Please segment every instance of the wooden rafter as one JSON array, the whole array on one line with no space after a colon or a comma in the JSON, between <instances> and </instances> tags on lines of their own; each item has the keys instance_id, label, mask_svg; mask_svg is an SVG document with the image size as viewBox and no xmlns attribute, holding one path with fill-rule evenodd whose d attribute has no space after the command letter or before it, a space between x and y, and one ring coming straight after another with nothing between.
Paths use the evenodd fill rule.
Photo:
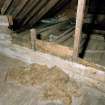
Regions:
<instances>
[{"instance_id":1,"label":"wooden rafter","mask_svg":"<svg viewBox=\"0 0 105 105\"><path fill-rule=\"evenodd\" d=\"M8 8L11 4L13 0L6 0L1 10L1 13L4 14L5 14Z\"/></svg>"}]
</instances>

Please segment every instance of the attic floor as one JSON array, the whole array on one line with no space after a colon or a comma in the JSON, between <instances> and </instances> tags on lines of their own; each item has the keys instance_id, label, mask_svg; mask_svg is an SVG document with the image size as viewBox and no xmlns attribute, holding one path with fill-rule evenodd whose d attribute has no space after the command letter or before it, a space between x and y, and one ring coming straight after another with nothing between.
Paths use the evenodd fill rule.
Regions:
<instances>
[{"instance_id":1,"label":"attic floor","mask_svg":"<svg viewBox=\"0 0 105 105\"><path fill-rule=\"evenodd\" d=\"M71 105L69 104L73 105L82 105L81 102L84 105L105 105L105 97L102 96L96 89L91 87L87 88L87 87L83 89L81 86L82 92L82 93L80 97L76 96L75 98L73 95L74 94L78 94L79 96L80 90L80 85L76 82L75 81L70 79L67 75L58 68L56 67L50 69L46 66L33 65L31 66L24 63L20 61L13 59L7 57L1 54L0 55L0 105ZM44 95L44 99L43 97Z\"/></svg>"},{"instance_id":2,"label":"attic floor","mask_svg":"<svg viewBox=\"0 0 105 105\"><path fill-rule=\"evenodd\" d=\"M54 105L63 105L63 103L59 101L43 100L41 100L41 98L40 94L43 93L44 90L41 85L39 86L34 87L30 86L27 86L16 83L16 81L7 80L7 75L11 70L16 72L16 70L21 70L18 68L23 68L23 69L29 66L29 65L26 64L20 61L13 59L12 59L1 54L0 55L0 105L51 105L49 104Z\"/></svg>"}]
</instances>

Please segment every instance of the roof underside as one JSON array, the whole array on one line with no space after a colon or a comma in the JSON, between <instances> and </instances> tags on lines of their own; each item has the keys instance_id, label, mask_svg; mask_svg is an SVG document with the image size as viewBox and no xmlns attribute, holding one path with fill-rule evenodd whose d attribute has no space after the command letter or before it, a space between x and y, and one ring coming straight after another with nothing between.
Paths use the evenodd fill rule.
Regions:
<instances>
[{"instance_id":1,"label":"roof underside","mask_svg":"<svg viewBox=\"0 0 105 105\"><path fill-rule=\"evenodd\" d=\"M66 4L70 4L69 10L70 10L69 12L71 13L71 8L74 13L74 9L73 7L75 3L73 5L73 1L77 1L76 2L79 0L0 0L0 11L2 15L6 15L13 16L14 22L14 29L16 29L20 30L34 27L37 22L43 17L47 16L48 18L48 15L51 16L54 14L54 16L56 12L62 9L65 5ZM101 0L101 3L100 0L94 0L90 1L92 0L87 0L87 2L89 5L89 9L88 7L89 12L93 14L95 13L95 16L99 11L99 15L101 11L101 14L105 14L105 8L104 3L105 5L105 0ZM89 3L88 2L89 1Z\"/></svg>"},{"instance_id":2,"label":"roof underside","mask_svg":"<svg viewBox=\"0 0 105 105\"><path fill-rule=\"evenodd\" d=\"M1 14L4 15L6 14L7 15L13 16L14 18L15 26L19 27L17 28L21 27L26 28L33 27L38 20L40 20L47 12L53 8L53 11L60 8L57 7L62 7L62 5L63 5L69 1L71 0L0 0L0 4Z\"/></svg>"}]
</instances>

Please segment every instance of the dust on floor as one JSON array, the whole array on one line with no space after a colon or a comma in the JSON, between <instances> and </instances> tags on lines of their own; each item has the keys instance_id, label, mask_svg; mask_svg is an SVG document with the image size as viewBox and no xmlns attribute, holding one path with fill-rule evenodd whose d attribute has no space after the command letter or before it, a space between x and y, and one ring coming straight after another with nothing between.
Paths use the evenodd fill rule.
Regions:
<instances>
[{"instance_id":1,"label":"dust on floor","mask_svg":"<svg viewBox=\"0 0 105 105\"><path fill-rule=\"evenodd\" d=\"M43 86L44 90L44 93L42 95L42 99L47 100L62 100L65 105L69 105L73 102L71 100L72 94L80 95L79 94L78 87L76 83L74 81L70 80L70 78L63 72L58 67L54 67L50 69L45 65L41 66L43 65L34 64L32 65L31 65L27 68L18 68L14 70L15 69L10 70L8 73L7 77L7 81L15 81L20 84L28 86L34 86L32 87L39 86Z\"/></svg>"},{"instance_id":2,"label":"dust on floor","mask_svg":"<svg viewBox=\"0 0 105 105\"><path fill-rule=\"evenodd\" d=\"M19 61L3 56L0 55L0 70L1 74L5 69L6 72L4 76L5 77L5 81L2 80L2 83L0 82L0 104L3 105L10 105L14 103L16 103L13 105L18 105L22 104L27 105L27 101L30 105L49 105L48 103L50 103L50 105L88 105L92 104L93 105L105 105L105 97L101 94L99 90L97 90L93 87L85 86L85 83L83 84L78 83L74 80L68 77L62 70L57 67L49 68L45 65L41 65L35 64L31 65L27 65ZM2 77L0 75L0 80L1 82ZM37 101L42 103L35 104L37 103ZM76 98L78 97L79 99ZM56 104L51 104L54 103ZM24 100L24 104L23 102Z\"/></svg>"},{"instance_id":3,"label":"dust on floor","mask_svg":"<svg viewBox=\"0 0 105 105\"><path fill-rule=\"evenodd\" d=\"M75 90L73 90L74 88L69 88L73 85L71 83L75 84L73 81L71 82L70 81L68 76L58 68L56 67L54 67L50 69L45 65L44 66L35 64L31 65L28 65L22 62L15 59L10 58L5 56L1 54L0 55L0 85L1 85L1 81L3 81L2 83L4 84L6 82L13 83L13 84L15 83L26 87L31 86L37 88L35 87L40 87L42 91L41 91L38 93L41 99L37 98L40 100L45 101L51 100L52 101L59 100L65 104L66 105L70 105L71 103L71 96L74 91L75 94Z\"/></svg>"}]
</instances>

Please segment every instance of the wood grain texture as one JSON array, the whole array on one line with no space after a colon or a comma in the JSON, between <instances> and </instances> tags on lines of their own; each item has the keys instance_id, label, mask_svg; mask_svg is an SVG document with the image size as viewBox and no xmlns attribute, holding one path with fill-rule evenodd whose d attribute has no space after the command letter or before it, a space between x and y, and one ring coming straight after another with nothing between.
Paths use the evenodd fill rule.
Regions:
<instances>
[{"instance_id":1,"label":"wood grain texture","mask_svg":"<svg viewBox=\"0 0 105 105\"><path fill-rule=\"evenodd\" d=\"M77 12L76 25L75 34L74 38L75 36L74 43L74 47L73 60L77 60L79 53L80 41L81 39L82 27L84 15L84 12L86 0L78 0L78 5Z\"/></svg>"},{"instance_id":2,"label":"wood grain texture","mask_svg":"<svg viewBox=\"0 0 105 105\"><path fill-rule=\"evenodd\" d=\"M1 13L4 14L5 14L7 10L11 4L13 0L6 0L1 10Z\"/></svg>"},{"instance_id":3,"label":"wood grain texture","mask_svg":"<svg viewBox=\"0 0 105 105\"><path fill-rule=\"evenodd\" d=\"M7 0L0 0L0 10L4 4L4 2Z\"/></svg>"}]
</instances>

